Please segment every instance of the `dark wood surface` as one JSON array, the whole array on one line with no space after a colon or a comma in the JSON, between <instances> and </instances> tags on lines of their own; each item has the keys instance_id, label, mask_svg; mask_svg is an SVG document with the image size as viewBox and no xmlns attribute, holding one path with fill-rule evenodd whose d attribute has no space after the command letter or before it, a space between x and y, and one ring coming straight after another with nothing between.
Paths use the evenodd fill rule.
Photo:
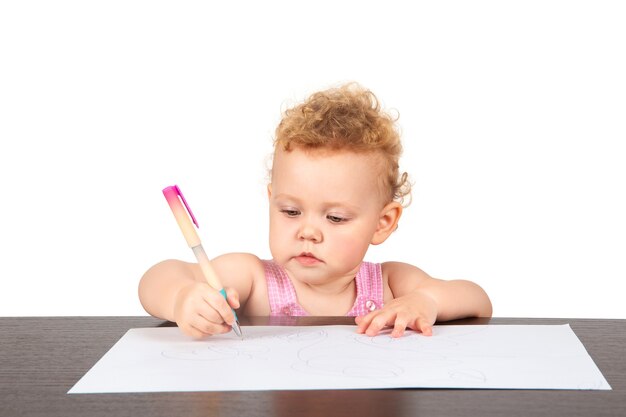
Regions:
<instances>
[{"instance_id":1,"label":"dark wood surface","mask_svg":"<svg viewBox=\"0 0 626 417\"><path fill-rule=\"evenodd\" d=\"M551 416L626 416L626 320L556 319L472 319L453 322L448 324L570 324L612 387L612 391L415 389L377 390L219 392L117 394L66 394L69 389L92 367L129 328L168 326L172 324L148 317L44 317L20 318L0 317L0 416L204 416L324 416L351 416L356 417L379 416ZM251 318L241 322L248 325L296 325L351 324L349 318L308 318L273 320L266 318Z\"/></svg>"}]
</instances>

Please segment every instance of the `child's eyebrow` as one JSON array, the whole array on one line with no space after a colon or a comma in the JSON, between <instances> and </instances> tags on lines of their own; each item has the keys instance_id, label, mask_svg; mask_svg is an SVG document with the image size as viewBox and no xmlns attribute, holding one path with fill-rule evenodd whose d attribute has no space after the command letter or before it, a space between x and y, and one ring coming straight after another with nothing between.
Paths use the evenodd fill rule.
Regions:
<instances>
[{"instance_id":1,"label":"child's eyebrow","mask_svg":"<svg viewBox=\"0 0 626 417\"><path fill-rule=\"evenodd\" d=\"M326 202L317 202L326 209L336 208L350 211L354 211L360 208L358 205L351 204L347 202L343 201L330 201ZM303 204L303 200L295 196L286 193L282 193L272 197L273 200L285 200L293 203L297 205Z\"/></svg>"},{"instance_id":2,"label":"child's eyebrow","mask_svg":"<svg viewBox=\"0 0 626 417\"><path fill-rule=\"evenodd\" d=\"M275 200L288 200L296 202L300 202L300 199L296 197L289 194L281 193L279 194L272 194L272 199Z\"/></svg>"}]
</instances>

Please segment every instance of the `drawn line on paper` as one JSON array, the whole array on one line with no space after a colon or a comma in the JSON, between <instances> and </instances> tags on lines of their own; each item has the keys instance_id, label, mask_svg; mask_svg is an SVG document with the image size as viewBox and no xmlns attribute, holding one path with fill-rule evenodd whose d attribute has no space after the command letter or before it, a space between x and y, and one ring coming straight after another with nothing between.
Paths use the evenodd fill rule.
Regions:
<instances>
[{"instance_id":1,"label":"drawn line on paper","mask_svg":"<svg viewBox=\"0 0 626 417\"><path fill-rule=\"evenodd\" d=\"M200 342L200 346L195 345L183 347L175 349L163 350L160 354L166 358L171 359L205 361L232 359L236 358L257 359L267 359L267 355L271 353L271 348L262 344L262 343L272 339L279 339L286 340L290 343L311 341L317 340L323 335L321 331L314 332L301 331L293 333L278 335L264 335L246 339L242 341L236 340L217 340L213 342Z\"/></svg>"},{"instance_id":2,"label":"drawn line on paper","mask_svg":"<svg viewBox=\"0 0 626 417\"><path fill-rule=\"evenodd\" d=\"M162 351L161 354L164 358L172 359L202 361L212 361L236 358L259 359L266 359L267 355L270 351L270 348L266 346L248 344L242 347L222 346L210 344L197 348L186 348L166 350Z\"/></svg>"},{"instance_id":3,"label":"drawn line on paper","mask_svg":"<svg viewBox=\"0 0 626 417\"><path fill-rule=\"evenodd\" d=\"M317 340L311 339L312 343L298 349L297 354L298 361L291 365L291 369L298 372L310 374L353 377L360 378L372 378L376 379L397 377L405 371L390 361L378 360L364 357L360 355L341 356L337 355L337 347L346 343L332 344L320 347L328 337L328 333L324 331L319 331Z\"/></svg>"},{"instance_id":4,"label":"drawn line on paper","mask_svg":"<svg viewBox=\"0 0 626 417\"><path fill-rule=\"evenodd\" d=\"M461 380L483 384L487 379L485 373L477 369L463 369L464 361L448 355L460 342L443 337L434 342L416 333L397 339L385 334L373 337L361 335L350 335L343 341L329 341L329 335L324 329L314 331L299 331L292 333L276 335L264 335L243 341L222 339L196 346L189 345L176 349L163 350L160 355L169 359L197 361L215 361L231 359L269 360L273 349L263 343L279 339L292 344L305 344L297 348L295 361L287 366L296 373L381 380L398 377L406 372L406 368L428 370L437 379ZM370 354L370 349L390 351L390 359L378 359Z\"/></svg>"}]
</instances>

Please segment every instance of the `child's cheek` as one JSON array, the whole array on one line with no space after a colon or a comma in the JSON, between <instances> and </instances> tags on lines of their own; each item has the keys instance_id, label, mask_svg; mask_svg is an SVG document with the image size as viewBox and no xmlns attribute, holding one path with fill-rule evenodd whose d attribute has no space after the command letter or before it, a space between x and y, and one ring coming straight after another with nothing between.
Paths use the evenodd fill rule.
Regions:
<instances>
[{"instance_id":1,"label":"child's cheek","mask_svg":"<svg viewBox=\"0 0 626 417\"><path fill-rule=\"evenodd\" d=\"M338 236L333 245L333 248L330 248L331 252L336 254L335 256L339 258L347 264L354 265L359 263L363 260L369 244L361 239L355 239L355 236L345 235L347 236Z\"/></svg>"}]
</instances>

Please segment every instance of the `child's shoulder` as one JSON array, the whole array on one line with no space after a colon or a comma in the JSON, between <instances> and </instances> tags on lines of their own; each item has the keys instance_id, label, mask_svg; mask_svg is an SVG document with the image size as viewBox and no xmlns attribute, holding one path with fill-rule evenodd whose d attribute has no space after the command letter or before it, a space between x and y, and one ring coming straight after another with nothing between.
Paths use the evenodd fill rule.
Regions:
<instances>
[{"instance_id":1,"label":"child's shoulder","mask_svg":"<svg viewBox=\"0 0 626 417\"><path fill-rule=\"evenodd\" d=\"M263 261L256 255L249 253L227 253L212 259L211 262L216 268L234 271L241 273L245 271L252 273L263 271Z\"/></svg>"},{"instance_id":2,"label":"child's shoulder","mask_svg":"<svg viewBox=\"0 0 626 417\"><path fill-rule=\"evenodd\" d=\"M385 262L381 264L383 277L385 300L386 302L393 298L397 298L405 294L428 281L433 279L426 272L415 266L407 263L399 262Z\"/></svg>"},{"instance_id":3,"label":"child's shoulder","mask_svg":"<svg viewBox=\"0 0 626 417\"><path fill-rule=\"evenodd\" d=\"M240 299L242 305L241 310L244 315L264 316L270 314L270 308L267 293L264 261L257 256L249 253L229 253L216 257L211 261L223 281L224 285L234 288L238 291Z\"/></svg>"},{"instance_id":4,"label":"child's shoulder","mask_svg":"<svg viewBox=\"0 0 626 417\"><path fill-rule=\"evenodd\" d=\"M431 278L428 274L421 269L414 265L402 262L391 261L381 263L381 267L383 276L385 280L402 278L403 279L407 278L424 279Z\"/></svg>"}]
</instances>

